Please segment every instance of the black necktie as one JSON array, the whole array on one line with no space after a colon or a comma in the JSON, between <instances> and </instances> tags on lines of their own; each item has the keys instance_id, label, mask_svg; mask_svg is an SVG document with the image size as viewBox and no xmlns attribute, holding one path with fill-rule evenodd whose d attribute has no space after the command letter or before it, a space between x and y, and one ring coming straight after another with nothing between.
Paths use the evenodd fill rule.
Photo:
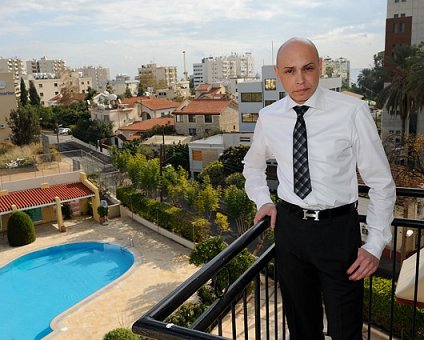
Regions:
<instances>
[{"instance_id":1,"label":"black necktie","mask_svg":"<svg viewBox=\"0 0 424 340\"><path fill-rule=\"evenodd\" d=\"M293 163L294 185L294 192L303 200L312 190L308 162L308 158L307 135L305 122L303 116L309 108L309 106L297 106L293 108L297 114L297 118L293 133Z\"/></svg>"}]
</instances>

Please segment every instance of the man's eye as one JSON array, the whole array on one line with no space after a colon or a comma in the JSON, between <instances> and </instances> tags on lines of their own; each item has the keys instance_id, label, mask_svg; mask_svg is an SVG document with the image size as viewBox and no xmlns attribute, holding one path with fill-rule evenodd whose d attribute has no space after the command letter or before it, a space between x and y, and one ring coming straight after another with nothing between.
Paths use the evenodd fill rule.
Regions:
<instances>
[{"instance_id":1,"label":"man's eye","mask_svg":"<svg viewBox=\"0 0 424 340\"><path fill-rule=\"evenodd\" d=\"M285 70L286 75L287 74L289 74L293 73L293 70L289 69L287 70Z\"/></svg>"},{"instance_id":2,"label":"man's eye","mask_svg":"<svg viewBox=\"0 0 424 340\"><path fill-rule=\"evenodd\" d=\"M307 71L313 71L314 69L314 67L313 66L309 66L304 69Z\"/></svg>"}]
</instances>

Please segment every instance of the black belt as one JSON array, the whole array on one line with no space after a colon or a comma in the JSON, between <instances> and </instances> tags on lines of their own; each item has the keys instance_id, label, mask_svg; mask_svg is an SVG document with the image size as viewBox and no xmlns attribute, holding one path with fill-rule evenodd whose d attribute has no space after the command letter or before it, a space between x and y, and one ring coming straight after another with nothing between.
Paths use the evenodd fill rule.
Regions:
<instances>
[{"instance_id":1,"label":"black belt","mask_svg":"<svg viewBox=\"0 0 424 340\"><path fill-rule=\"evenodd\" d=\"M357 202L352 203L344 205L339 207L323 210L312 210L304 209L296 205L287 202L280 199L279 204L280 204L288 209L288 211L296 216L305 220L311 219L315 221L320 221L318 220L334 217L345 215L356 210Z\"/></svg>"}]
</instances>

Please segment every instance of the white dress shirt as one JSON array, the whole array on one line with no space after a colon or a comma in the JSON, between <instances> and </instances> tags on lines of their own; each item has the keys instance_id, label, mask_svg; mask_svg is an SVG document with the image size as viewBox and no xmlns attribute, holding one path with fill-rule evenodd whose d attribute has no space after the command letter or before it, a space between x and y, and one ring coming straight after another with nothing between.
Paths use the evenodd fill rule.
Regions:
<instances>
[{"instance_id":1,"label":"white dress shirt","mask_svg":"<svg viewBox=\"0 0 424 340\"><path fill-rule=\"evenodd\" d=\"M266 180L266 161L273 158L278 162L277 172L279 183L277 191L279 198L303 208L314 210L322 210L336 207L355 202L358 198L357 168L365 184L370 187L369 195L370 199L367 212L368 238L363 247L379 259L385 246L391 239L390 225L393 219L393 209L396 198L395 186L387 159L377 130L366 103L356 98L318 87L314 94L304 104L310 107L304 116L307 130L309 167L312 187L312 192L303 200L293 192L293 131L297 116L292 107L299 105L288 96L262 109L257 120L252 144L244 160L244 175L246 179L246 194L256 203L258 210L264 203L272 203Z\"/></svg>"}]
</instances>

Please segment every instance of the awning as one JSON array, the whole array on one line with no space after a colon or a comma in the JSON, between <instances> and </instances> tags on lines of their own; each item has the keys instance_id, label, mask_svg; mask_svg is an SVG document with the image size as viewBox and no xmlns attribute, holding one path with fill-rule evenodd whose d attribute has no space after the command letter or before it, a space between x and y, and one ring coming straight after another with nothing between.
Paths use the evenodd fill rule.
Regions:
<instances>
[{"instance_id":1,"label":"awning","mask_svg":"<svg viewBox=\"0 0 424 340\"><path fill-rule=\"evenodd\" d=\"M415 281L416 263L417 255L416 253L407 259L403 261L396 288L395 294L397 302L404 304L413 305L415 290ZM420 251L419 264L419 268L417 304L418 307L423 308L424 306L424 247Z\"/></svg>"}]
</instances>

